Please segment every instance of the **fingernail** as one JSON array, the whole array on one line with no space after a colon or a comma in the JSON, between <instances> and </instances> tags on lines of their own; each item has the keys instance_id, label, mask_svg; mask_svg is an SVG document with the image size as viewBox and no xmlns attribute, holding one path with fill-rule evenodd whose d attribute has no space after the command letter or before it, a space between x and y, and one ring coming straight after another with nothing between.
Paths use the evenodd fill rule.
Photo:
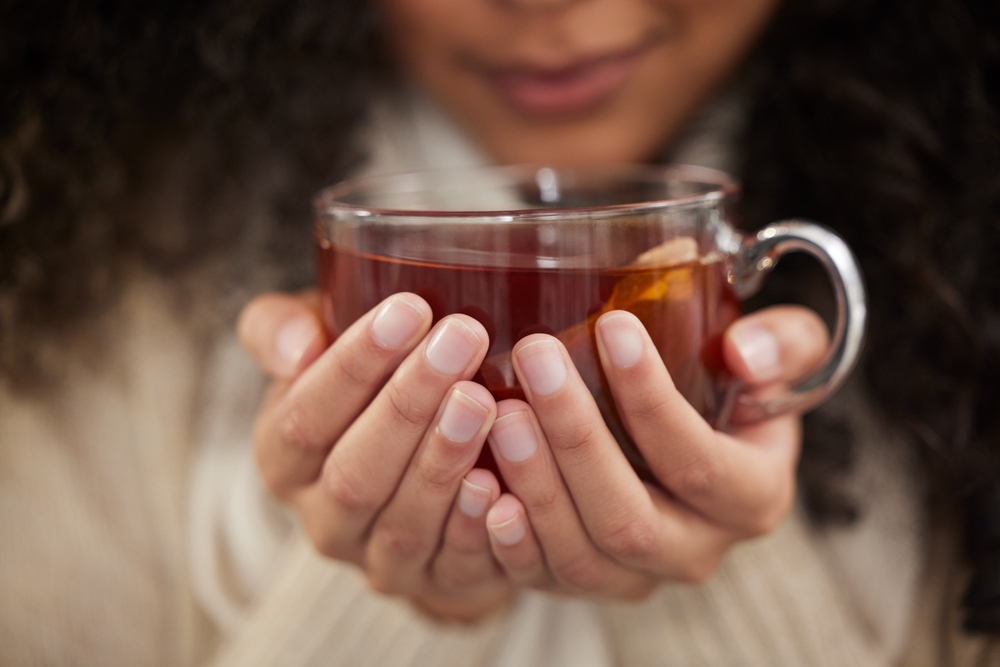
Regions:
<instances>
[{"instance_id":1,"label":"fingernail","mask_svg":"<svg viewBox=\"0 0 1000 667\"><path fill-rule=\"evenodd\" d=\"M618 368L625 369L635 365L641 358L644 350L643 339L634 319L627 315L622 314L604 317L599 321L598 331L605 350L610 358L611 362Z\"/></svg>"},{"instance_id":2,"label":"fingernail","mask_svg":"<svg viewBox=\"0 0 1000 667\"><path fill-rule=\"evenodd\" d=\"M511 546L522 540L526 533L526 525L524 520L519 511L511 518L496 524L487 524L488 529L497 542L505 546Z\"/></svg>"},{"instance_id":3,"label":"fingernail","mask_svg":"<svg viewBox=\"0 0 1000 667\"><path fill-rule=\"evenodd\" d=\"M772 379L779 372L779 353L776 339L769 331L761 327L750 324L742 324L734 327L731 331L730 336L733 343L755 379L760 380Z\"/></svg>"},{"instance_id":4,"label":"fingernail","mask_svg":"<svg viewBox=\"0 0 1000 667\"><path fill-rule=\"evenodd\" d=\"M491 495L490 490L473 484L467 480L463 479L459 492L457 502L459 509L468 516L474 518L481 517L486 511L490 503Z\"/></svg>"},{"instance_id":5,"label":"fingernail","mask_svg":"<svg viewBox=\"0 0 1000 667\"><path fill-rule=\"evenodd\" d=\"M456 389L449 398L438 424L438 428L445 438L455 443L464 443L470 441L480 430L489 412L487 408L483 406L466 394Z\"/></svg>"},{"instance_id":6,"label":"fingernail","mask_svg":"<svg viewBox=\"0 0 1000 667\"><path fill-rule=\"evenodd\" d=\"M523 412L516 412L503 416L495 421L488 437L499 455L504 459L511 462L521 462L532 456L537 449L538 443L536 432L527 413Z\"/></svg>"},{"instance_id":7,"label":"fingernail","mask_svg":"<svg viewBox=\"0 0 1000 667\"><path fill-rule=\"evenodd\" d=\"M387 301L378 312L372 322L372 332L375 339L381 346L391 349L398 348L410 341L423 322L423 313L405 298L401 296L396 296Z\"/></svg>"},{"instance_id":8,"label":"fingernail","mask_svg":"<svg viewBox=\"0 0 1000 667\"><path fill-rule=\"evenodd\" d=\"M286 323L279 331L276 338L275 344L279 362L285 373L290 374L296 372L304 354L315 341L320 334L319 328L314 318L310 316L299 316Z\"/></svg>"},{"instance_id":9,"label":"fingernail","mask_svg":"<svg viewBox=\"0 0 1000 667\"><path fill-rule=\"evenodd\" d=\"M471 361L478 350L480 342L474 331L458 319L446 320L438 329L428 344L426 350L426 356L431 366L442 373L449 374L457 373L465 368Z\"/></svg>"},{"instance_id":10,"label":"fingernail","mask_svg":"<svg viewBox=\"0 0 1000 667\"><path fill-rule=\"evenodd\" d=\"M543 396L553 393L563 386L567 377L567 370L565 364L556 344L548 340L541 340L524 346L518 350L517 356L520 368L533 394Z\"/></svg>"}]
</instances>

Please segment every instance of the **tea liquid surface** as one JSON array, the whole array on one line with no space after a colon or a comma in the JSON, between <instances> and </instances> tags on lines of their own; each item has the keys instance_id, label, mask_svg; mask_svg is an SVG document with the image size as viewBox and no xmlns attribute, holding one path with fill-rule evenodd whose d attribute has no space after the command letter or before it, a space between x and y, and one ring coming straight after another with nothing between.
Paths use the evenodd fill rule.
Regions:
<instances>
[{"instance_id":1,"label":"tea liquid surface","mask_svg":"<svg viewBox=\"0 0 1000 667\"><path fill-rule=\"evenodd\" d=\"M518 340L531 333L549 333L563 341L583 378L600 402L610 402L602 397L606 384L599 365L594 337L594 323L601 314L618 308L635 313L649 332L677 387L702 414L714 411L719 367L718 338L724 328L738 315L738 306L728 289L721 262L698 260L671 266L625 266L606 269L557 268L513 266L459 265L379 256L326 243L319 246L319 267L326 327L336 336L389 295L403 290L418 294L431 305L435 322L447 314L464 313L481 321L490 336L490 349L476 380L485 385L497 399L524 396L511 367L509 351Z\"/></svg>"}]
</instances>

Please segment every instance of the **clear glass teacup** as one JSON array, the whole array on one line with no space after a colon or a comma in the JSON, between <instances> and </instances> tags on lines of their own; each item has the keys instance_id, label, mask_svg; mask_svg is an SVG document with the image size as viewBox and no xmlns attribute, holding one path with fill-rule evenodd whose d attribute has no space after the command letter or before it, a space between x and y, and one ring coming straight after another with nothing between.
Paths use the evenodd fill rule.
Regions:
<instances>
[{"instance_id":1,"label":"clear glass teacup","mask_svg":"<svg viewBox=\"0 0 1000 667\"><path fill-rule=\"evenodd\" d=\"M490 334L490 351L475 378L499 399L524 396L510 361L510 350L522 336L544 332L561 339L592 393L610 429L637 470L648 473L618 414L597 356L593 325L601 314L616 309L631 311L643 322L679 390L708 421L720 429L790 411L804 411L819 404L843 382L860 353L866 317L865 291L856 262L846 244L834 233L810 221L773 222L751 236L737 231L731 222L738 186L722 172L684 165L585 168L499 167L405 174L349 180L320 192L315 201L319 278L325 324L334 337L387 296L404 290L420 295L432 306L435 321L451 313L465 313L479 320ZM808 252L825 267L833 287L837 309L830 348L820 368L784 393L762 401L728 375L721 361L721 334L740 315L740 301L754 293L782 255L791 251Z\"/></svg>"}]
</instances>

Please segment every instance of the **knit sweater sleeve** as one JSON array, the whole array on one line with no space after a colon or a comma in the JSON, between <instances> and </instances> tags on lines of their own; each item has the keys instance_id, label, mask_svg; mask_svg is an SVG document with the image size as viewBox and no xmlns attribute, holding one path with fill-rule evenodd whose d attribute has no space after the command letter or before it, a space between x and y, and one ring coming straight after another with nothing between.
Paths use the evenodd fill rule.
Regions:
<instances>
[{"instance_id":1,"label":"knit sweater sleeve","mask_svg":"<svg viewBox=\"0 0 1000 667\"><path fill-rule=\"evenodd\" d=\"M403 601L371 593L359 572L351 567L324 559L315 552L305 539L296 536L281 559L276 575L262 592L239 631L224 644L212 667L241 667L335 665L394 667L435 665L442 667L466 667L487 664L504 625L500 615L469 625L444 625L423 617Z\"/></svg>"},{"instance_id":2,"label":"knit sweater sleeve","mask_svg":"<svg viewBox=\"0 0 1000 667\"><path fill-rule=\"evenodd\" d=\"M733 547L719 571L699 586L665 584L650 599L639 605L609 604L602 610L619 664L676 666L763 665L774 667L862 665L888 667L899 663L912 627L913 614L925 569L926 537L922 518L922 494L908 449L866 412L863 395L850 387L828 407L852 416L858 434L857 459L846 490L860 504L861 517L855 525L833 528L815 528L799 507L774 534Z\"/></svg>"}]
</instances>

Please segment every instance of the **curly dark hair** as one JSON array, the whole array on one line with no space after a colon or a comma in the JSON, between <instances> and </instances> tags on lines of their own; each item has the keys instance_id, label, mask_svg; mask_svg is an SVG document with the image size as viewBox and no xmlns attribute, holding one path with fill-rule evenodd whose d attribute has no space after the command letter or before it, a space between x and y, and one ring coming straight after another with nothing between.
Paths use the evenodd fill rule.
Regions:
<instances>
[{"instance_id":1,"label":"curly dark hair","mask_svg":"<svg viewBox=\"0 0 1000 667\"><path fill-rule=\"evenodd\" d=\"M234 269L220 276L230 288L279 258L308 257L308 236L286 231L306 224L310 194L340 176L360 157L354 135L372 92L387 71L368 2L315 0L286 3L275 0L232 0L135 3L112 0L67 2L8 2L0 4L0 373L20 387L43 384L59 371L48 355L36 354L39 340L71 330L112 303L122 287L125 268L134 263L171 276L222 257ZM169 161L180 153L183 187L167 193L173 215L150 215L163 205L162 183L179 169ZM273 224L253 226L247 199L264 205ZM299 262L299 273L285 271L284 286L306 281L311 262ZM253 189L278 182L280 193L262 199Z\"/></svg>"},{"instance_id":2,"label":"curly dark hair","mask_svg":"<svg viewBox=\"0 0 1000 667\"><path fill-rule=\"evenodd\" d=\"M247 283L244 247L258 263L308 266L309 193L340 176L361 157L353 142L374 88L391 76L372 11L364 0L150 2L13 0L0 7L0 372L14 386L27 387L46 370L35 350L39 337L60 337L112 303L132 262L170 276L222 258L229 286ZM790 0L783 5L745 68L751 91L743 143L744 221L751 229L778 218L798 216L821 220L843 234L861 260L870 290L870 337L861 371L876 407L921 450L929 475L965 518L966 554L975 574L965 600L967 630L1000 634L1000 389L993 379L1000 374L1000 271L989 268L1000 250L1000 6L993 0ZM807 506L816 521L851 521L853 506L836 492L836 479L851 466L843 426L813 418L808 421L800 477ZM164 161L183 147L198 159L185 161L187 189L174 224L151 226L141 214L163 180ZM234 203L264 174L279 174L280 187L264 198L275 219L262 236ZM309 283L308 272L283 271L270 287Z\"/></svg>"},{"instance_id":3,"label":"curly dark hair","mask_svg":"<svg viewBox=\"0 0 1000 667\"><path fill-rule=\"evenodd\" d=\"M1000 408L1000 272L990 267L1000 251L1000 4L988 2L853 0L787 3L757 53L760 79L745 135L745 219L750 229L783 217L804 216L821 220L841 233L859 257L870 291L870 321L866 357L861 370L879 410L919 446L934 486L965 511L966 554L976 571L965 598L967 630L1000 633ZM800 476L807 505L818 521L851 517L851 506L838 497L833 482L850 461L843 429L822 424L818 417L808 420Z\"/></svg>"}]
</instances>

